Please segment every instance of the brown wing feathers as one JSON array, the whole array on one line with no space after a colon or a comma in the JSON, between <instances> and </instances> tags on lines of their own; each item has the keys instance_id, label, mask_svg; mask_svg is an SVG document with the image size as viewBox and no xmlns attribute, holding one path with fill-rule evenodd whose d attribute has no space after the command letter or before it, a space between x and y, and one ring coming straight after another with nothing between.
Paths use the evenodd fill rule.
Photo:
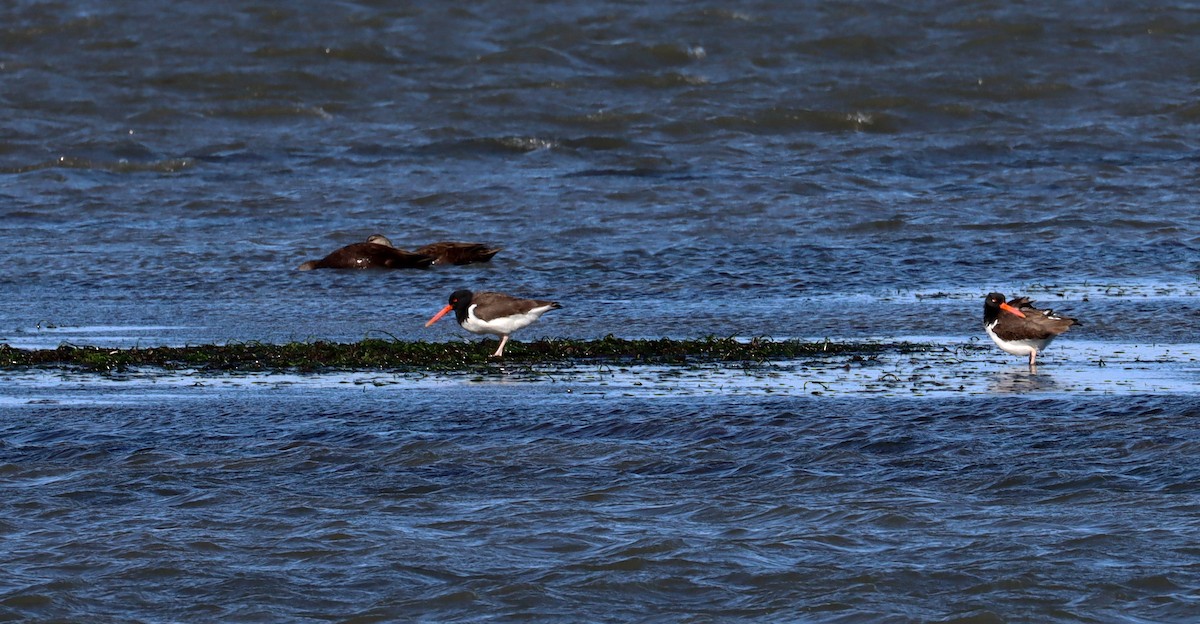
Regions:
<instances>
[{"instance_id":1,"label":"brown wing feathers","mask_svg":"<svg viewBox=\"0 0 1200 624\"><path fill-rule=\"evenodd\" d=\"M519 298L496 292L478 292L473 294L471 302L476 305L475 316L486 322L501 317L527 313L536 308L546 306L553 308L561 307L557 302L542 300L535 300Z\"/></svg>"},{"instance_id":2,"label":"brown wing feathers","mask_svg":"<svg viewBox=\"0 0 1200 624\"><path fill-rule=\"evenodd\" d=\"M1023 318L1007 312L1000 312L999 323L995 331L1004 338L1010 340L1043 339L1059 335L1074 325L1080 324L1076 319L1058 315L1049 309L1044 310L1036 308L1028 297L1017 297L1007 303L1027 315Z\"/></svg>"}]
</instances>

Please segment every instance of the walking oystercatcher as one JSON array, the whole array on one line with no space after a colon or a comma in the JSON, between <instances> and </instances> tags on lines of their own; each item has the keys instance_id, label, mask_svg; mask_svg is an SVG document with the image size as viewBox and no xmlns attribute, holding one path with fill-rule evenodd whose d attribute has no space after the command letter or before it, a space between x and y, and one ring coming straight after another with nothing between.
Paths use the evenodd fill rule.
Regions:
<instances>
[{"instance_id":1,"label":"walking oystercatcher","mask_svg":"<svg viewBox=\"0 0 1200 624\"><path fill-rule=\"evenodd\" d=\"M549 310L561 308L559 303L552 301L524 299L497 292L473 292L463 289L451 294L447 305L431 318L424 326L428 327L453 310L459 325L470 332L478 334L492 334L501 337L498 349L490 357L502 357L504 348L512 333L531 324Z\"/></svg>"}]
</instances>

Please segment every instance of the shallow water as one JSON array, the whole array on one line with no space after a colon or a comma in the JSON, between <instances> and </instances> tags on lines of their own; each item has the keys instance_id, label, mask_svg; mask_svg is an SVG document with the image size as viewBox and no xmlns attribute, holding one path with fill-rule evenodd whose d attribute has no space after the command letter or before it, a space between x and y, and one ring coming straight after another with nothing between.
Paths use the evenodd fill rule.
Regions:
<instances>
[{"instance_id":1,"label":"shallow water","mask_svg":"<svg viewBox=\"0 0 1200 624\"><path fill-rule=\"evenodd\" d=\"M125 347L255 341L464 338L453 322L422 328L455 288L496 289L564 304L518 337L752 337L937 342L945 351L737 366L619 367L501 365L455 377L376 371L226 375L138 370L100 376L64 370L0 373L1 619L183 621L597 621L1192 622L1200 608L1196 560L1197 322L1200 317L1200 217L1194 207L1198 154L1194 84L1200 11L1157 3L656 3L317 3L13 2L0 7L0 177L0 342L31 349L73 344ZM477 240L505 248L489 265L388 272L294 271L299 264L377 232L408 248L443 239ZM1026 294L1084 322L1045 351L1037 373L988 345L979 325L983 294Z\"/></svg>"},{"instance_id":2,"label":"shallow water","mask_svg":"<svg viewBox=\"0 0 1200 624\"><path fill-rule=\"evenodd\" d=\"M7 386L0 403L8 406L62 404L125 405L150 399L200 397L226 390L256 395L255 389L300 389L340 392L348 388L391 388L401 392L498 389L537 396L544 393L643 398L698 396L859 396L939 398L1007 394L1038 398L1107 395L1200 395L1200 344L1145 345L1116 345L1099 342L1077 342L1056 352L1031 371L1023 358L999 357L994 349L975 343L951 344L943 338L946 347L908 352L897 350L867 355L818 355L804 359L767 362L700 362L684 365L597 363L523 364L517 359L459 372L368 370L310 372L215 372L199 370L166 371L149 366L101 374L78 370L11 370L0 375ZM938 342L937 337L923 337L925 341Z\"/></svg>"}]
</instances>

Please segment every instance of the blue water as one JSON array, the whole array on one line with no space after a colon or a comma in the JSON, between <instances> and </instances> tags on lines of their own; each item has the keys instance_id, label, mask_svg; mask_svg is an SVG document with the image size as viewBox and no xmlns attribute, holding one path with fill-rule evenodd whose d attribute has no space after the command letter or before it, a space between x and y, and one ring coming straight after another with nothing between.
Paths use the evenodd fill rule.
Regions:
<instances>
[{"instance_id":1,"label":"blue water","mask_svg":"<svg viewBox=\"0 0 1200 624\"><path fill-rule=\"evenodd\" d=\"M5 410L0 478L8 502L0 522L7 536L4 614L20 620L86 615L93 619L330 621L527 619L604 621L747 620L762 621L1187 621L1196 613L1197 449L1196 400L1152 396L1031 400L807 398L626 398L482 384L430 389L308 389L302 385L251 390L191 389L169 396L70 406L41 405Z\"/></svg>"},{"instance_id":2,"label":"blue water","mask_svg":"<svg viewBox=\"0 0 1200 624\"><path fill-rule=\"evenodd\" d=\"M496 290L563 303L514 339L567 338L724 336L934 342L947 351L861 362L833 359L737 368L622 370L501 365L478 375L423 377L382 370L334 376L215 376L147 370L104 376L65 371L0 371L1 619L33 621L436 621L1193 622L1197 609L1195 434L1200 272L1194 46L1200 23L1196 7L1155 3L582 3L297 3L17 2L0 9L0 177L0 342L28 349L80 344L118 347L303 340L477 340L449 322L422 327L455 288ZM378 232L409 249L438 240L478 241L505 248L490 264L419 271L295 271L297 265ZM999 350L982 350L981 299L989 291L1028 295L1083 322L1042 354L1037 376Z\"/></svg>"}]
</instances>

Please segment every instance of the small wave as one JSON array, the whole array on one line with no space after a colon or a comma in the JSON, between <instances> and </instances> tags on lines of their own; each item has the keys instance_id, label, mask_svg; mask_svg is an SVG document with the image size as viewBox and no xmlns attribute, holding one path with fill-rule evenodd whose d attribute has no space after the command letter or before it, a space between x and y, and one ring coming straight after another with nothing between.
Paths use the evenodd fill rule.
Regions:
<instances>
[{"instance_id":1,"label":"small wave","mask_svg":"<svg viewBox=\"0 0 1200 624\"><path fill-rule=\"evenodd\" d=\"M634 124L651 122L655 117L644 112L603 109L592 113L577 115L569 115L552 118L552 120L563 125L612 128L617 129L624 129Z\"/></svg>"},{"instance_id":2,"label":"small wave","mask_svg":"<svg viewBox=\"0 0 1200 624\"><path fill-rule=\"evenodd\" d=\"M704 60L708 55L704 47L697 45L675 44L648 44L641 42L622 41L601 52L606 58L597 59L605 64L626 70L689 65Z\"/></svg>"},{"instance_id":3,"label":"small wave","mask_svg":"<svg viewBox=\"0 0 1200 624\"><path fill-rule=\"evenodd\" d=\"M1189 104L1176 106L1170 108L1175 116L1181 120L1190 123L1195 123L1200 122L1200 104L1190 103Z\"/></svg>"},{"instance_id":4,"label":"small wave","mask_svg":"<svg viewBox=\"0 0 1200 624\"><path fill-rule=\"evenodd\" d=\"M709 79L702 76L678 72L669 72L660 74L644 74L621 77L613 81L614 85L623 89L641 87L658 89L667 88L701 86L709 83Z\"/></svg>"},{"instance_id":5,"label":"small wave","mask_svg":"<svg viewBox=\"0 0 1200 624\"><path fill-rule=\"evenodd\" d=\"M693 15L699 21L703 23L711 23L720 24L723 22L747 22L756 21L756 17L750 13L732 9L715 8L707 8L697 9Z\"/></svg>"},{"instance_id":6,"label":"small wave","mask_svg":"<svg viewBox=\"0 0 1200 624\"><path fill-rule=\"evenodd\" d=\"M113 173L140 173L144 172L159 173L175 173L190 168L195 165L195 160L187 157L181 158L171 158L147 162L132 161L124 159L119 159L114 161L100 160L84 157L63 155L53 160L31 164L0 168L0 173L19 174L48 169L77 169L107 171Z\"/></svg>"},{"instance_id":7,"label":"small wave","mask_svg":"<svg viewBox=\"0 0 1200 624\"><path fill-rule=\"evenodd\" d=\"M241 143L230 143L205 146L188 152L184 156L205 162L236 163L257 163L267 161L267 156L246 149L246 145Z\"/></svg>"},{"instance_id":8,"label":"small wave","mask_svg":"<svg viewBox=\"0 0 1200 624\"><path fill-rule=\"evenodd\" d=\"M287 104L269 104L239 108L219 109L211 112L216 115L224 117L253 119L268 118L313 117L323 119L332 119L333 115L320 106L307 106Z\"/></svg>"},{"instance_id":9,"label":"small wave","mask_svg":"<svg viewBox=\"0 0 1200 624\"><path fill-rule=\"evenodd\" d=\"M772 107L748 116L744 115L716 117L710 121L716 126L762 134L770 134L803 131L834 132L895 132L899 130L895 118L884 113L871 113L859 111L844 112Z\"/></svg>"},{"instance_id":10,"label":"small wave","mask_svg":"<svg viewBox=\"0 0 1200 624\"><path fill-rule=\"evenodd\" d=\"M1003 75L979 78L969 87L948 90L952 93L960 96L985 99L997 102L1019 102L1055 98L1072 92L1076 89L1067 83L1029 81L1022 78Z\"/></svg>"},{"instance_id":11,"label":"small wave","mask_svg":"<svg viewBox=\"0 0 1200 624\"><path fill-rule=\"evenodd\" d=\"M694 175L688 174L686 169L660 169L649 167L635 167L631 168L610 168L588 169L564 174L565 178L588 177L605 177L609 176L620 177L649 178L658 178L678 180L696 179Z\"/></svg>"},{"instance_id":12,"label":"small wave","mask_svg":"<svg viewBox=\"0 0 1200 624\"><path fill-rule=\"evenodd\" d=\"M529 152L547 149L551 149L558 146L558 141L551 139L546 139L535 137L528 137L513 136L484 140L484 144L493 143L505 149L517 152Z\"/></svg>"},{"instance_id":13,"label":"small wave","mask_svg":"<svg viewBox=\"0 0 1200 624\"><path fill-rule=\"evenodd\" d=\"M252 56L263 59L317 57L353 62L359 62L389 64L396 64L399 60L398 54L389 47L378 44L364 44L360 43L347 46L311 46L289 47L264 46L252 52Z\"/></svg>"},{"instance_id":14,"label":"small wave","mask_svg":"<svg viewBox=\"0 0 1200 624\"><path fill-rule=\"evenodd\" d=\"M1063 215L1043 219L1024 221L1012 221L985 223L968 223L957 226L958 229L970 231L1033 230L1049 230L1053 231L1071 228L1088 228L1096 226L1096 222L1081 218L1070 217Z\"/></svg>"},{"instance_id":15,"label":"small wave","mask_svg":"<svg viewBox=\"0 0 1200 624\"><path fill-rule=\"evenodd\" d=\"M561 142L563 146L577 149L584 149L598 151L613 150L627 147L631 144L628 140L618 137L594 136L588 136L575 139L565 139Z\"/></svg>"},{"instance_id":16,"label":"small wave","mask_svg":"<svg viewBox=\"0 0 1200 624\"><path fill-rule=\"evenodd\" d=\"M897 47L896 42L888 38L875 37L867 35L848 35L846 36L833 36L806 42L800 46L800 50L805 53L823 56L832 54L857 60L874 58L886 56L895 56Z\"/></svg>"},{"instance_id":17,"label":"small wave","mask_svg":"<svg viewBox=\"0 0 1200 624\"><path fill-rule=\"evenodd\" d=\"M419 148L418 152L449 155L462 154L471 155L522 154L542 150L553 149L559 146L559 140L538 137L524 136L505 136L503 137L491 137L473 138L457 141L433 143Z\"/></svg>"},{"instance_id":18,"label":"small wave","mask_svg":"<svg viewBox=\"0 0 1200 624\"><path fill-rule=\"evenodd\" d=\"M852 232L875 232L896 231L904 229L907 224L906 218L898 215L890 218L870 220L851 225L845 228L845 231Z\"/></svg>"},{"instance_id":19,"label":"small wave","mask_svg":"<svg viewBox=\"0 0 1200 624\"><path fill-rule=\"evenodd\" d=\"M543 68L551 66L573 67L580 65L579 61L567 54L544 46L520 46L480 56L478 60L482 64L533 64Z\"/></svg>"}]
</instances>

